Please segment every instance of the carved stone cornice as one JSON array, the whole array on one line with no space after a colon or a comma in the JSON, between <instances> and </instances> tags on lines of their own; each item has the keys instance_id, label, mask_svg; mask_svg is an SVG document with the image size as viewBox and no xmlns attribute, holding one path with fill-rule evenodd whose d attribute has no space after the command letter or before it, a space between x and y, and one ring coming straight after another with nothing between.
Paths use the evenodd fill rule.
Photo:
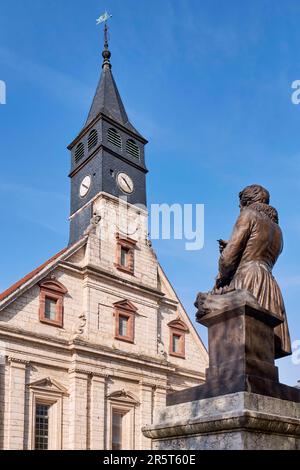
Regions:
<instances>
[{"instance_id":1,"label":"carved stone cornice","mask_svg":"<svg viewBox=\"0 0 300 470\"><path fill-rule=\"evenodd\" d=\"M86 369L82 369L77 367L73 367L68 370L69 375L70 374L80 374L88 376L92 376L92 371Z\"/></svg>"},{"instance_id":2,"label":"carved stone cornice","mask_svg":"<svg viewBox=\"0 0 300 470\"><path fill-rule=\"evenodd\" d=\"M183 439L186 436L215 433L240 431L240 430L263 433L281 434L285 436L300 436L300 420L296 418L276 416L266 413L248 410L240 412L230 412L221 414L213 419L210 416L201 418L179 419L173 423L164 423L152 426L147 426L141 430L145 436L152 439L169 438L174 439L179 438Z\"/></svg>"},{"instance_id":3,"label":"carved stone cornice","mask_svg":"<svg viewBox=\"0 0 300 470\"><path fill-rule=\"evenodd\" d=\"M139 382L140 387L141 386L148 387L154 389L155 389L157 385L156 384L143 379L142 378Z\"/></svg>"},{"instance_id":4,"label":"carved stone cornice","mask_svg":"<svg viewBox=\"0 0 300 470\"><path fill-rule=\"evenodd\" d=\"M10 356L9 355L8 360L9 364L19 364L26 365L24 366L30 365L30 361L29 360L25 360L20 358L17 358Z\"/></svg>"},{"instance_id":5,"label":"carved stone cornice","mask_svg":"<svg viewBox=\"0 0 300 470\"><path fill-rule=\"evenodd\" d=\"M90 378L102 378L106 379L109 378L109 374L108 373L96 372L78 367L74 366L76 367L73 367L68 370L68 374L79 374L84 375Z\"/></svg>"}]
</instances>

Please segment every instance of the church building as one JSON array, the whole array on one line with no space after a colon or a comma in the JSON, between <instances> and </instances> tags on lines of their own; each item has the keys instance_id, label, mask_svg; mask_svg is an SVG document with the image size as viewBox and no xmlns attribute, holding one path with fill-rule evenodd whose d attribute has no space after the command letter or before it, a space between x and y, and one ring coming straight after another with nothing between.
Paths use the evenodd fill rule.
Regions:
<instances>
[{"instance_id":1,"label":"church building","mask_svg":"<svg viewBox=\"0 0 300 470\"><path fill-rule=\"evenodd\" d=\"M71 154L71 196L70 237L68 246L23 278L0 295L0 449L22 450L65 449L115 449L148 449L151 443L141 432L142 426L151 424L166 402L166 395L170 392L201 384L208 364L207 351L160 265L149 240L147 227L145 146L147 141L130 122L112 74L108 43L105 39L101 77L84 128L68 147Z\"/></svg>"}]
</instances>

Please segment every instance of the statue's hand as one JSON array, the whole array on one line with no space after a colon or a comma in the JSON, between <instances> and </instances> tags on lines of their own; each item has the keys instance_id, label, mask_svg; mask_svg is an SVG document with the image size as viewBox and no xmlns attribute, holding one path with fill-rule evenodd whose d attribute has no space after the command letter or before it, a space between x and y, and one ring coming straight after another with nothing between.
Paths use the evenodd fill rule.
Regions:
<instances>
[{"instance_id":1,"label":"statue's hand","mask_svg":"<svg viewBox=\"0 0 300 470\"><path fill-rule=\"evenodd\" d=\"M223 292L221 291L219 291L230 284L230 281L227 279L223 277L222 278L220 274L219 273L216 279L215 284L215 285L212 292L216 294L219 294Z\"/></svg>"}]
</instances>

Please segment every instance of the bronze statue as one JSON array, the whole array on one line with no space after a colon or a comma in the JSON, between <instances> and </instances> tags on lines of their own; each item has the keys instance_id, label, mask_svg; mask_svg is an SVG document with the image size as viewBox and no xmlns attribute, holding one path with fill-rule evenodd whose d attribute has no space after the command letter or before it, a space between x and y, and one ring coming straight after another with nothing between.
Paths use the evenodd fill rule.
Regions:
<instances>
[{"instance_id":1,"label":"bronze statue","mask_svg":"<svg viewBox=\"0 0 300 470\"><path fill-rule=\"evenodd\" d=\"M258 185L247 186L239 195L240 203L240 214L234 227L230 241L219 240L220 251L219 270L215 285L211 293L207 294L199 293L195 305L198 309L197 317L198 321L207 313L216 308L223 301L222 296L227 297L227 303L232 291L246 291L253 297L261 307L279 316L284 322L275 329L275 358L283 357L291 354L291 345L284 303L280 289L271 271L283 249L283 239L281 230L278 224L278 214L276 209L269 205L270 198L269 191Z\"/></svg>"}]
</instances>

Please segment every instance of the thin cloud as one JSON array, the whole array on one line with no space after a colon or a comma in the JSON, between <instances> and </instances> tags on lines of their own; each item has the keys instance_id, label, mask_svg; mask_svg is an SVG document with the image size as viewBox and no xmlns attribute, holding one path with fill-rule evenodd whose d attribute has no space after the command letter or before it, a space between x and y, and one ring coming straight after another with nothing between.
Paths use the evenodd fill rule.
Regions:
<instances>
[{"instance_id":1,"label":"thin cloud","mask_svg":"<svg viewBox=\"0 0 300 470\"><path fill-rule=\"evenodd\" d=\"M43 64L39 64L28 58L25 58L18 55L13 51L5 47L0 47L0 60L3 67L7 67L14 71L22 80L26 80L30 82L49 93L57 99L69 106L75 107L78 109L79 106L86 110L91 98L92 93L91 89L78 80L68 75Z\"/></svg>"},{"instance_id":2,"label":"thin cloud","mask_svg":"<svg viewBox=\"0 0 300 470\"><path fill-rule=\"evenodd\" d=\"M34 198L32 199L38 200L41 198L52 198L59 199L64 202L68 202L68 198L65 194L56 192L48 191L32 187L26 186L21 185L16 183L4 183L0 182L0 191L7 192L14 192L14 194L19 193L20 196L24 197L28 196Z\"/></svg>"},{"instance_id":3,"label":"thin cloud","mask_svg":"<svg viewBox=\"0 0 300 470\"><path fill-rule=\"evenodd\" d=\"M296 276L298 275L294 276L293 276L282 278L280 284L282 288L285 288L300 287L300 276Z\"/></svg>"},{"instance_id":4,"label":"thin cloud","mask_svg":"<svg viewBox=\"0 0 300 470\"><path fill-rule=\"evenodd\" d=\"M15 215L16 215L21 219L32 224L34 224L61 236L65 236L67 231L66 217L64 217L64 213L67 213L68 201L67 195L57 192L47 191L37 188L29 187L14 183L0 183L0 193L4 193L5 197L14 198ZM59 212L61 212L62 217L60 223L59 218Z\"/></svg>"}]
</instances>

